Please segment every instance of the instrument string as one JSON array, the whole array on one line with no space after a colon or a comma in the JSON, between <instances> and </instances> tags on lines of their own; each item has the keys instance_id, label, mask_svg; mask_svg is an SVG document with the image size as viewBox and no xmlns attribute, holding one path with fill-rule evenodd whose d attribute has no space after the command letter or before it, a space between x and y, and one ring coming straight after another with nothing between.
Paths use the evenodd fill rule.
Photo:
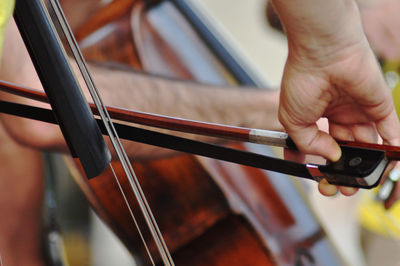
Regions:
<instances>
[{"instance_id":1,"label":"instrument string","mask_svg":"<svg viewBox=\"0 0 400 266\"><path fill-rule=\"evenodd\" d=\"M80 51L77 43L63 13L61 6L57 0L49 0L50 3L56 15L68 44L74 56L78 66L95 104L99 112L99 114L107 130L112 144L124 170L133 192L137 200L149 230L154 240L161 257L161 258L165 265L174 265L172 258L157 224L142 190L136 175L114 127L111 119L89 72L83 56ZM133 213L123 190L121 189L124 199L131 214ZM149 250L145 242L143 236L141 241L143 241L147 251ZM135 223L139 232L141 231L136 222ZM118 180L113 169L114 178ZM118 186L120 186L119 182L117 180Z\"/></svg>"},{"instance_id":2,"label":"instrument string","mask_svg":"<svg viewBox=\"0 0 400 266\"><path fill-rule=\"evenodd\" d=\"M129 207L130 205L128 200L125 194L115 171L111 164L110 163L110 168L112 172L117 184L125 203L128 207L129 212L132 219L133 220L136 227L138 229L139 227L138 223L131 208ZM138 232L142 242L143 243L147 254L153 266L154 265L155 265L154 261L151 255L150 251L142 233L141 230L138 230Z\"/></svg>"}]
</instances>

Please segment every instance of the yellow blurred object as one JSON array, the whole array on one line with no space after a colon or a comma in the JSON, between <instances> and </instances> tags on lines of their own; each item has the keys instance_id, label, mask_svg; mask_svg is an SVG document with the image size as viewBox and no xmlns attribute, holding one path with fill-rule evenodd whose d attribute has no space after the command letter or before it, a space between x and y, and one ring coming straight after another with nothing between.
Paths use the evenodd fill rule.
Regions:
<instances>
[{"instance_id":1,"label":"yellow blurred object","mask_svg":"<svg viewBox=\"0 0 400 266\"><path fill-rule=\"evenodd\" d=\"M0 55L1 53L3 44L3 40L5 28L9 19L12 14L14 6L14 0L0 0Z\"/></svg>"},{"instance_id":2,"label":"yellow blurred object","mask_svg":"<svg viewBox=\"0 0 400 266\"><path fill-rule=\"evenodd\" d=\"M372 191L365 191L361 198L361 202L359 212L359 219L362 227L374 233L392 238L400 239L400 202L398 202L388 210L384 209L382 202L375 200L376 191L380 188L377 188Z\"/></svg>"}]
</instances>

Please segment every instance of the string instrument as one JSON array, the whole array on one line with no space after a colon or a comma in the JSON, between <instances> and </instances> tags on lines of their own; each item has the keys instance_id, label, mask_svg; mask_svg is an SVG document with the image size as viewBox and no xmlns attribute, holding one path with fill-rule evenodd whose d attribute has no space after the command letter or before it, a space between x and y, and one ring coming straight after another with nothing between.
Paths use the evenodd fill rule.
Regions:
<instances>
[{"instance_id":1,"label":"string instrument","mask_svg":"<svg viewBox=\"0 0 400 266\"><path fill-rule=\"evenodd\" d=\"M324 236L323 230L314 219L309 209L303 205L304 201L290 180L262 170L185 155L177 156L133 164L167 244L177 265L290 265L294 264L305 265L309 263L333 265L342 264ZM240 71L234 78L231 73L205 45L199 36L173 3L166 1L155 4L136 0L128 10L124 5L114 14L114 19L102 14L111 9L108 5L78 30L77 37L86 58L107 62L111 61L126 64L134 69L175 78L198 80L215 84L233 84L229 81L240 79L240 84L255 85L246 72ZM139 243L137 233L133 231L128 219L129 215L123 208L124 203L111 194L110 188L116 189L110 176L104 175L89 181L92 192L99 200L101 207L100 213L107 215L107 220L112 220L114 229L138 261L145 261L143 253L136 243ZM183 46L193 48L185 52L193 54L200 53L201 61L188 62L180 52ZM107 27L115 29L109 35L98 37L102 41L91 46L88 40L93 39ZM179 36L186 41L178 46L178 43L169 43L172 36ZM157 17L163 20L155 25L151 18ZM239 144L234 145L243 149L261 149L246 147ZM205 71L198 70L202 65L211 70ZM271 150L265 149L263 153L272 154ZM164 36L163 32L171 32L169 37ZM322 249L317 252L317 246Z\"/></svg>"},{"instance_id":2,"label":"string instrument","mask_svg":"<svg viewBox=\"0 0 400 266\"><path fill-rule=\"evenodd\" d=\"M185 265L342 265L341 261L326 238L323 230L315 219L303 198L290 179L271 172L192 156L181 155L139 163L133 161L133 166L159 225L162 234L176 264ZM109 17L102 19L100 15L116 5L117 1L101 9L93 17L100 20L93 24L103 27L122 24L122 30L136 41L129 46L124 43L124 50L117 46L116 54L135 69L141 68L152 73L189 79L195 79L195 71L179 60L178 53L162 34L164 30L174 28L169 24L154 24L150 17L155 14L165 16L192 38L186 38L190 43L185 47L197 47L200 39L177 9L184 10L189 8L184 1L153 3L132 1L132 8L114 11L120 19L115 21ZM88 177L95 177L87 181L84 177L79 180L80 185L97 212L127 246L139 264L150 264L147 253L152 254L153 263L161 263L161 258L166 254L156 255L156 244L150 244L147 251L141 244L140 236L132 225L131 214L124 201L135 203L134 197L131 193L121 197L120 188L129 187L127 178L119 178L119 185L114 182L110 168L104 166L110 158L106 149L95 150L93 154L102 154L93 167L91 161L92 154L86 155L86 150L79 147L81 140L74 139L75 133L63 129L71 148L72 153L78 155ZM272 154L271 150L259 147L234 143L234 147L265 154ZM254 85L246 71L226 79L233 80L237 78L239 83ZM202 58L210 58L210 68L214 67L218 57L202 48ZM94 34L102 31L89 22L90 27L96 31L79 35L81 44ZM221 76L215 79L222 80L234 69L239 73L237 65L221 71ZM57 98L57 93L46 90L49 100L59 106ZM88 46L83 49L87 57L91 57L98 48ZM112 34L121 33L121 29L111 32L103 39L107 41L118 39ZM63 115L56 111L59 122L65 128L64 119L60 119ZM100 60L106 61L119 60L101 55ZM102 51L112 49L113 46L100 46ZM128 49L128 56L122 56L118 53ZM97 128L93 126L93 135L98 136ZM114 169L118 172L123 166L114 165ZM97 137L100 144L93 147L105 147ZM149 234L141 236L148 242ZM219 63L217 69L224 69L223 64ZM87 118L88 124L93 125L92 119ZM37 68L43 71L43 67L36 63ZM67 117L65 123L75 120ZM129 22L130 27L123 23L124 20ZM145 222L138 220L139 226ZM66 92L62 97L69 97ZM194 15L189 12L186 16ZM133 213L137 212L133 206Z\"/></svg>"}]
</instances>

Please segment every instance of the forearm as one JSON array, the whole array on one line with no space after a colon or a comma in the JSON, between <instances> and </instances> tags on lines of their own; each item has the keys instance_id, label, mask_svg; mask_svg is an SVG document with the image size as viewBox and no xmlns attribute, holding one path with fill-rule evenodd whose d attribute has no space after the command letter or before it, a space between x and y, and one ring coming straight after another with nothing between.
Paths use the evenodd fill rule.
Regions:
<instances>
[{"instance_id":1,"label":"forearm","mask_svg":"<svg viewBox=\"0 0 400 266\"><path fill-rule=\"evenodd\" d=\"M251 88L212 86L203 84L153 76L138 72L117 70L96 66L90 66L93 76L97 85L108 104L125 108L190 119L238 126L265 128L277 130L282 128L277 120L278 97L279 91L269 92Z\"/></svg>"},{"instance_id":2,"label":"forearm","mask_svg":"<svg viewBox=\"0 0 400 266\"><path fill-rule=\"evenodd\" d=\"M125 108L204 121L227 124L237 126L257 127L277 130L282 129L277 119L278 99L279 92L256 91L255 89L247 89L214 87L188 82L173 80L150 76L146 74L107 68L94 65L90 67L95 81L107 105L118 106ZM59 131L50 125L4 115L2 119L9 133L20 143L40 149L65 149L65 145ZM25 50L20 47L21 43L15 36L15 28L10 31L5 44L6 53L2 65L1 78L38 89L40 85L32 65L27 62L28 56ZM129 149L136 151L135 156L141 156L146 157L155 153L152 149L131 143ZM15 96L3 94L2 97L10 100L27 101ZM19 60L14 60L16 56Z\"/></svg>"},{"instance_id":3,"label":"forearm","mask_svg":"<svg viewBox=\"0 0 400 266\"><path fill-rule=\"evenodd\" d=\"M179 80L167 79L130 71L112 70L92 65L91 71L98 87L107 105L112 105L130 109L208 122L247 127L266 128L272 130L284 130L277 118L279 91L272 92L260 91L253 88L240 88L212 86ZM128 154L132 153L143 158L165 155L166 150L159 150L155 152L148 146L135 145L134 143L127 143L126 147ZM201 136L191 135L190 138L205 141L210 139Z\"/></svg>"}]
</instances>

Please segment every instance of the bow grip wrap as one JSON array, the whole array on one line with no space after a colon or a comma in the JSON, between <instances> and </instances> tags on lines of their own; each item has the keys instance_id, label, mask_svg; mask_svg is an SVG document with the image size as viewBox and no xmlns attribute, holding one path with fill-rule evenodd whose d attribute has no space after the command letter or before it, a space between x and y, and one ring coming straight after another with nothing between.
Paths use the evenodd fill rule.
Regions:
<instances>
[{"instance_id":1,"label":"bow grip wrap","mask_svg":"<svg viewBox=\"0 0 400 266\"><path fill-rule=\"evenodd\" d=\"M371 188L377 186L389 162L385 155L385 151L379 150L369 149L341 146L342 151L342 155L339 161L325 165L321 165L307 164L310 173L316 180L324 178L331 184L364 188Z\"/></svg>"},{"instance_id":2,"label":"bow grip wrap","mask_svg":"<svg viewBox=\"0 0 400 266\"><path fill-rule=\"evenodd\" d=\"M72 154L79 158L88 178L97 176L104 171L112 158L96 122L88 105L82 94L80 87L71 69L65 52L58 37L55 33L54 26L51 22L41 0L17 0L16 3L14 17L21 34L50 103L53 111Z\"/></svg>"}]
</instances>

